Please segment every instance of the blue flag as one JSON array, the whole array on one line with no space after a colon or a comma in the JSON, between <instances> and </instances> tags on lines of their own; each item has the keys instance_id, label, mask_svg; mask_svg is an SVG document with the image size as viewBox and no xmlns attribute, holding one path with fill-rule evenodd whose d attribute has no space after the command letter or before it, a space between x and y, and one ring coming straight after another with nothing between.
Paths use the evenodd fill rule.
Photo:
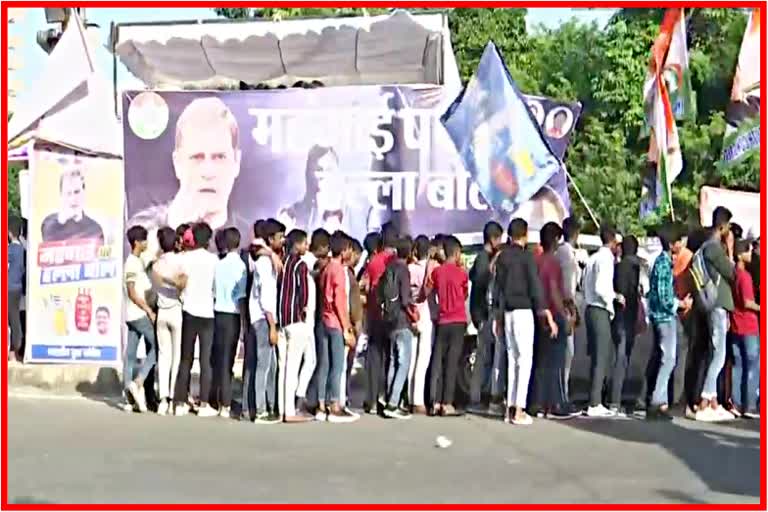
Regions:
<instances>
[{"instance_id":1,"label":"blue flag","mask_svg":"<svg viewBox=\"0 0 768 512\"><path fill-rule=\"evenodd\" d=\"M562 164L552 152L541 132L538 123L530 111L523 96L512 79L494 43L489 43L484 50L477 71L461 95L442 117L442 121L454 143L468 172L473 176L486 200L497 212L510 214L542 188L552 176L560 170Z\"/></svg>"}]
</instances>

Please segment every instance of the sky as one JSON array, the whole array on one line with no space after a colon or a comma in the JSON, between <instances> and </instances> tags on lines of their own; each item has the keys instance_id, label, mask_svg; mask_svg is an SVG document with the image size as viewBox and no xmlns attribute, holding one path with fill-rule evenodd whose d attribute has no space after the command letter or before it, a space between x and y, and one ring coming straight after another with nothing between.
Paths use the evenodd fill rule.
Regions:
<instances>
[{"instance_id":1,"label":"sky","mask_svg":"<svg viewBox=\"0 0 768 512\"><path fill-rule=\"evenodd\" d=\"M111 23L209 19L217 17L211 8L89 8L86 12L87 22L99 24L100 35L99 40L101 44L96 51L97 67L111 83L112 79L112 56L104 46L108 40ZM12 59L21 64L19 69L12 71L11 82L23 89L38 76L47 54L37 45L36 37L37 31L54 27L46 24L43 8L25 9L23 17L9 28L11 37L20 43ZM527 24L529 28L541 24L554 28L573 17L585 22L597 21L603 27L613 13L612 9L533 8L528 10ZM118 89L143 88L143 83L135 77L118 61Z\"/></svg>"}]
</instances>

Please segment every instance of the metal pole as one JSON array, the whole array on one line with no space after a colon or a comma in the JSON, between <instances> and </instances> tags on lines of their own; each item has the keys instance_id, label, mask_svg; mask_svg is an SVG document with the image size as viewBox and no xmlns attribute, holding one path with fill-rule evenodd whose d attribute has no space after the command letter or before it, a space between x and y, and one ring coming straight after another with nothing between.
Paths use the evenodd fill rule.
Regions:
<instances>
[{"instance_id":1,"label":"metal pole","mask_svg":"<svg viewBox=\"0 0 768 512\"><path fill-rule=\"evenodd\" d=\"M566 166L563 164L563 169L567 177L587 211L591 218L591 219L598 229L600 228L600 224L597 219L594 213L588 204L586 200L580 190L578 186L568 171Z\"/></svg>"}]
</instances>

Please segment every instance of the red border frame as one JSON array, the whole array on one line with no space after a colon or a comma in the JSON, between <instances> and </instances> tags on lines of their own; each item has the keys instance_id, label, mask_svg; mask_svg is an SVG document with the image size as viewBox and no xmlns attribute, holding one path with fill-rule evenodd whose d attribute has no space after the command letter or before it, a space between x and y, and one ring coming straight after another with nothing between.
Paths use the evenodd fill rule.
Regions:
<instances>
[{"instance_id":1,"label":"red border frame","mask_svg":"<svg viewBox=\"0 0 768 512\"><path fill-rule=\"evenodd\" d=\"M334 511L369 510L373 511L404 510L498 511L503 510L621 510L628 511L651 510L765 510L767 506L766 493L766 401L761 404L760 438L761 476L760 500L758 504L494 504L487 505L479 504L402 504L398 505L364 504L233 504L163 504L9 504L8 499L8 404L8 351L7 344L3 343L2 358L1 455L0 507L4 510L38 510L65 511L96 510L176 510L180 511L235 510L275 510L284 511L301 510ZM681 2L628 1L609 0L604 2L591 0L507 1L495 2L484 0L462 2L457 0L376 2L371 0L311 1L306 0L279 2L272 1L259 2L258 7L383 7L394 5L401 7L600 7L644 7L648 8L671 7L760 8L761 23L765 23L766 3L753 1ZM0 5L2 26L1 40L4 63L8 57L8 8L70 7L74 2L57 1L22 1L4 2ZM203 2L131 0L107 1L99 0L75 2L82 7L201 7ZM766 111L761 109L760 117L761 133L760 162L761 225L766 226ZM205 7L255 7L250 1L205 1ZM7 231L7 183L2 199L3 210L0 214L0 226ZM766 37L761 38L761 77L766 75ZM6 65L1 72L3 96L8 97L8 74ZM761 341L767 340L766 313L764 308L761 312ZM8 314L6 301L0 300L3 325L7 325ZM8 159L7 149L2 149L3 173L7 180ZM4 247L0 250L2 267L7 269L7 252ZM4 121L1 128L3 142L7 141L8 124ZM766 350L761 350L761 366L764 375L766 364ZM4 120L8 117L7 101L3 101L1 110ZM766 289L766 272L764 266L761 276L762 291ZM765 253L766 241L764 234L761 239L761 252ZM766 381L761 379L761 396L765 396ZM761 96L765 96L766 84L764 80L760 84ZM3 297L7 295L7 279L5 288Z\"/></svg>"}]
</instances>

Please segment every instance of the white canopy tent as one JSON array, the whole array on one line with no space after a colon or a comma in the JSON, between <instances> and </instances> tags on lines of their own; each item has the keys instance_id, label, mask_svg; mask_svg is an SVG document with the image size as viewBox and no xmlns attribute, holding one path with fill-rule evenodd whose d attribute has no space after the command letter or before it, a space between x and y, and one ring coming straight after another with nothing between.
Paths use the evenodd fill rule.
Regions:
<instances>
[{"instance_id":1,"label":"white canopy tent","mask_svg":"<svg viewBox=\"0 0 768 512\"><path fill-rule=\"evenodd\" d=\"M290 85L300 80L318 80L327 85L434 84L460 88L458 69L451 45L446 13L414 14L397 10L388 15L332 18L272 20L251 19L242 21L217 19L202 21L116 24L112 28L111 45L114 55L124 63L127 69L151 88L236 88L240 81L250 84Z\"/></svg>"},{"instance_id":2,"label":"white canopy tent","mask_svg":"<svg viewBox=\"0 0 768 512\"><path fill-rule=\"evenodd\" d=\"M74 12L68 26L57 45L47 59L43 71L35 83L20 96L8 129L8 145L11 150L35 140L44 141L86 153L114 156L122 156L122 128L115 115L108 82L98 73L83 25L79 17Z\"/></svg>"}]
</instances>

